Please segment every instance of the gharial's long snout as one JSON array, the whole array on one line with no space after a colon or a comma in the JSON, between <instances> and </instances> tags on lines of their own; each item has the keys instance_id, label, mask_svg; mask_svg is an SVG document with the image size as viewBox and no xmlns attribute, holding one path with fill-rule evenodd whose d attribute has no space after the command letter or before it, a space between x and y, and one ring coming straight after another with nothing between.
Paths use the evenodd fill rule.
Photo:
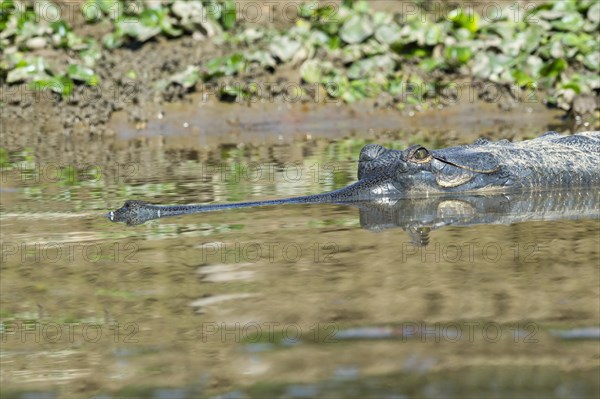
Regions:
<instances>
[{"instance_id":1,"label":"gharial's long snout","mask_svg":"<svg viewBox=\"0 0 600 399\"><path fill-rule=\"evenodd\" d=\"M117 210L102 215L113 222L124 222L130 225L136 225L152 219L196 213L200 213L230 209L291 204L332 203L345 203L363 200L370 200L384 195L387 185L387 179L373 176L362 180L338 190L325 193L280 199L220 204L168 205L156 205L134 200L128 200Z\"/></svg>"}]
</instances>

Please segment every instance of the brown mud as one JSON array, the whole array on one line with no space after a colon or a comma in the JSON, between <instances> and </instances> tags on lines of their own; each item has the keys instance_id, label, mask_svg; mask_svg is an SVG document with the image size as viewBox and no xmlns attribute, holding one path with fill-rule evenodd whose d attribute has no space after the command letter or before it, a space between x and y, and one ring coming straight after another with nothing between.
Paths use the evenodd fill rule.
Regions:
<instances>
[{"instance_id":1,"label":"brown mud","mask_svg":"<svg viewBox=\"0 0 600 399\"><path fill-rule=\"evenodd\" d=\"M486 130L492 138L512 138L511 129L524 123L534 136L552 125L563 131L590 130L598 123L595 99L581 99L581 113L588 116L582 119L578 109L566 116L563 111L548 109L540 99L545 97L539 93L514 93L505 87L492 87L484 82L473 82L461 93L453 93L417 104L407 105L401 112L402 99L378 98L349 105L327 97L321 88L303 86L297 66L277 68L275 72L253 71L214 83L200 83L188 90L173 83L160 90L156 84L191 65L200 65L205 59L228 54L233 51L227 43L218 45L211 39L188 36L171 40L159 38L143 43L134 42L123 48L104 52L94 69L101 79L97 87L76 86L72 94L64 99L49 91L38 92L28 88L26 84L9 86L0 81L2 145L12 150L16 140L18 147L32 146L35 135L41 140L51 132L61 132L68 137L110 136L116 134L127 137L153 136L160 134L177 136L182 129L197 129L199 141L212 140L214 135L228 138L235 143L252 139L252 133L287 137L316 129L329 136L353 130L443 127L460 135L489 126ZM260 84L263 94L253 103L224 103L217 93L224 84L246 85L252 82ZM76 33L101 41L107 29L101 24L86 24L75 15L71 23ZM60 67L68 65L69 53L38 50L43 57L50 57L49 62ZM297 87L307 89L308 94L298 99L289 89ZM507 132L497 131L498 123L507 126ZM271 25L280 26L284 21L272 21Z\"/></svg>"}]
</instances>

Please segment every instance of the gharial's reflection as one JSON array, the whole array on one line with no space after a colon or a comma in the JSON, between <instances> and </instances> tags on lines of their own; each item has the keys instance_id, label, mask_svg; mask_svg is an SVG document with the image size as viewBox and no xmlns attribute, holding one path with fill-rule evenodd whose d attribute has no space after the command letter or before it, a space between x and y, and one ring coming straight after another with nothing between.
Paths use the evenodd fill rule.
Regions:
<instances>
[{"instance_id":1,"label":"gharial's reflection","mask_svg":"<svg viewBox=\"0 0 600 399\"><path fill-rule=\"evenodd\" d=\"M598 200L598 189L562 190L529 192L495 195L450 196L370 202L356 204L360 210L360 223L363 228L376 231L391 228L401 228L408 232L416 245L427 245L429 241L429 231L449 226L465 226L485 224L510 224L528 221L542 221L592 219L600 219L600 204Z\"/></svg>"}]
</instances>

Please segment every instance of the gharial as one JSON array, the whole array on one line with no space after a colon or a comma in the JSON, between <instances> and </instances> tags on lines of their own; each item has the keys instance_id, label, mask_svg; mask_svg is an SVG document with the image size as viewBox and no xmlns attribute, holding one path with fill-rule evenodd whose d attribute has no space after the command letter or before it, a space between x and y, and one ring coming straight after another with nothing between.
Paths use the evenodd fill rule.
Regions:
<instances>
[{"instance_id":1,"label":"gharial","mask_svg":"<svg viewBox=\"0 0 600 399\"><path fill-rule=\"evenodd\" d=\"M155 205L130 199L120 208L105 215L112 221L138 224L151 219L194 213L246 207L289 204L324 203L350 203L362 201L374 201L385 198L425 198L436 195L448 195L506 193L530 190L600 186L600 130L569 135L562 135L556 132L548 132L537 138L519 142L479 140L472 144L435 150L430 150L420 145L414 145L404 150L387 149L377 144L369 144L361 149L358 165L358 181L344 188L326 193L281 199L223 204L191 205Z\"/></svg>"}]
</instances>

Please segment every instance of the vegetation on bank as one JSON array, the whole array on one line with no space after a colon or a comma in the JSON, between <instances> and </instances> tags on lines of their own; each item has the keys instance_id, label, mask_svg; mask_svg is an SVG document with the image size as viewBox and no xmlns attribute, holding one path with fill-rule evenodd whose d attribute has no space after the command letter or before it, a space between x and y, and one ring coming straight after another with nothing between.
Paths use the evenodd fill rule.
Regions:
<instances>
[{"instance_id":1,"label":"vegetation on bank","mask_svg":"<svg viewBox=\"0 0 600 399\"><path fill-rule=\"evenodd\" d=\"M399 109L408 104L425 104L441 95L450 97L460 91L456 82L463 78L471 82L496 84L514 93L520 89L525 93L542 92L548 103L569 110L576 95L597 95L600 90L600 42L598 32L600 21L600 3L594 0L542 1L533 8L522 8L516 3L484 8L482 15L471 8L440 10L426 0L416 2L415 7L402 13L375 12L366 1L343 0L339 7L320 6L314 1L306 1L297 9L298 18L288 21L285 30L252 22L239 2L229 0L124 2L120 0L85 0L79 9L84 24L104 25L108 31L100 40L78 33L61 14L60 6L47 0L32 2L13 0L0 0L0 77L8 85L27 83L31 88L54 91L63 97L68 96L76 85L100 85L95 67L105 52L124 47L133 48L160 37L172 39L187 35L210 39L224 48L224 55L189 66L158 82L148 82L158 93L173 85L190 92L199 84L216 84L223 99L249 99L266 95L261 88L250 82L249 77L272 73L283 66L299 70L295 96L309 95L316 90L348 102L385 95ZM52 64L49 51L68 55L68 63ZM233 77L241 79L247 84L229 84Z\"/></svg>"}]
</instances>

